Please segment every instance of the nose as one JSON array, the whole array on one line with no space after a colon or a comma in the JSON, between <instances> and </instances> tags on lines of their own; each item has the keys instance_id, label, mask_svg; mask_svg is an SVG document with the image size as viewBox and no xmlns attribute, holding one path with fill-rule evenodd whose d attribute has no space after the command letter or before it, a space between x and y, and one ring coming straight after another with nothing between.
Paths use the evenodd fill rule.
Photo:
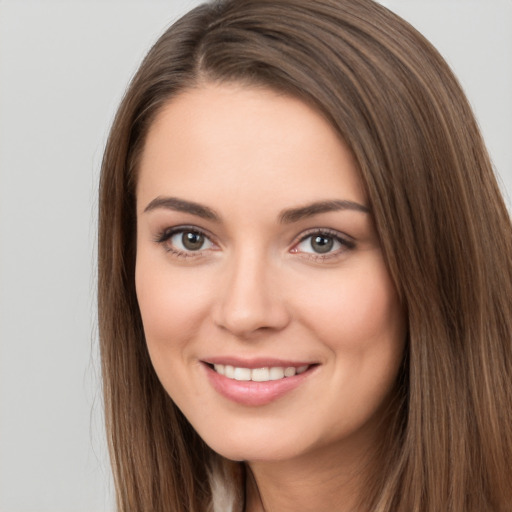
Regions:
<instances>
[{"instance_id":1,"label":"nose","mask_svg":"<svg viewBox=\"0 0 512 512\"><path fill-rule=\"evenodd\" d=\"M260 333L280 330L286 327L290 320L289 310L283 298L280 287L279 268L273 268L271 264L262 257L253 253L241 255L228 264L226 270L221 277L222 284L217 297L213 315L217 326L240 338L250 338Z\"/></svg>"}]
</instances>

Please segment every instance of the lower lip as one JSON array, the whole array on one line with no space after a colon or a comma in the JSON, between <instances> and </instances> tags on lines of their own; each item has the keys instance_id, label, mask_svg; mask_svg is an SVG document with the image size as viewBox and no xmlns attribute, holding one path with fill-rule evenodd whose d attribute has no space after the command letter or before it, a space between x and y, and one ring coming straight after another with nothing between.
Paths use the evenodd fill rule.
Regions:
<instances>
[{"instance_id":1,"label":"lower lip","mask_svg":"<svg viewBox=\"0 0 512 512\"><path fill-rule=\"evenodd\" d=\"M270 403L278 399L299 386L307 380L317 366L312 366L302 373L291 377L287 377L277 380L264 382L246 381L239 381L228 378L218 373L205 363L204 365L209 381L217 392L226 398L241 405L250 406L262 406Z\"/></svg>"}]
</instances>

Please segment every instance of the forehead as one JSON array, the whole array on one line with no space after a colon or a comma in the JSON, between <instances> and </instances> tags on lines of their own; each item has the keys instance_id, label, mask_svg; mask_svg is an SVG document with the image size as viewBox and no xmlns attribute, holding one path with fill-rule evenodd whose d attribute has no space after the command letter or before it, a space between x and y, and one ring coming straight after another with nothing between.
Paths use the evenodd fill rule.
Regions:
<instances>
[{"instance_id":1,"label":"forehead","mask_svg":"<svg viewBox=\"0 0 512 512\"><path fill-rule=\"evenodd\" d=\"M286 201L307 202L334 195L359 202L364 201L364 192L353 155L341 138L319 112L300 100L268 89L228 84L210 84L185 91L168 102L158 114L148 133L140 163L137 195L140 201L148 201L159 195L185 196L189 199L203 202L214 194L230 194L242 201L257 198L262 202L280 199Z\"/></svg>"}]
</instances>

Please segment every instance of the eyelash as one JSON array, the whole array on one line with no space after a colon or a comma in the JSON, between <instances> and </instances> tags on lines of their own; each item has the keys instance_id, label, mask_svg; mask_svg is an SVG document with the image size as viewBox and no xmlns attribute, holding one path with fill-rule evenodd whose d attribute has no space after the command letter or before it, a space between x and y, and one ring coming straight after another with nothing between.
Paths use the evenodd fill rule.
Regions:
<instances>
[{"instance_id":1,"label":"eyelash","mask_svg":"<svg viewBox=\"0 0 512 512\"><path fill-rule=\"evenodd\" d=\"M290 252L297 254L299 253L310 260L317 261L325 261L325 260L338 257L346 251L354 249L356 245L354 241L345 235L341 235L339 232L329 229L321 229L315 228L301 234L300 238L294 242ZM155 238L155 242L162 245L166 251L179 258L195 258L204 256L205 251L211 248L195 250L181 250L168 243L172 237L178 234L192 233L196 235L203 236L210 244L215 245L210 235L203 230L193 226L180 226L173 228L168 228L161 231ZM339 244L341 247L334 251L330 251L325 253L307 252L297 250L298 245L315 236L330 239Z\"/></svg>"},{"instance_id":2,"label":"eyelash","mask_svg":"<svg viewBox=\"0 0 512 512\"><path fill-rule=\"evenodd\" d=\"M297 242L295 242L291 251L292 253L296 253L300 252L296 248L305 241L314 237L321 237L333 240L339 244L341 247L334 251L325 253L311 253L301 252L304 256L314 261L324 261L328 259L339 257L344 251L353 250L356 246L355 241L347 236L330 229L319 229L315 228L302 234Z\"/></svg>"},{"instance_id":3,"label":"eyelash","mask_svg":"<svg viewBox=\"0 0 512 512\"><path fill-rule=\"evenodd\" d=\"M211 240L211 236L209 235L203 230L193 226L180 226L173 228L167 228L161 231L155 238L155 242L162 245L166 251L179 258L188 258L195 257L193 258L204 256L205 249L201 249L196 251L188 250L190 251L184 251L176 248L172 245L168 243L174 235L180 234L191 233L202 236L213 244Z\"/></svg>"}]
</instances>

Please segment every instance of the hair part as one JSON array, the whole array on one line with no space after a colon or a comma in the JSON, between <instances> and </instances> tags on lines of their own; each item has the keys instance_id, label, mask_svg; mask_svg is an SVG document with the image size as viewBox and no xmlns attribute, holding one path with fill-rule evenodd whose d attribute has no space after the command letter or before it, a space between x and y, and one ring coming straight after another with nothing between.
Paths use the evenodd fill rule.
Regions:
<instances>
[{"instance_id":1,"label":"hair part","mask_svg":"<svg viewBox=\"0 0 512 512\"><path fill-rule=\"evenodd\" d=\"M304 100L323 114L352 150L365 186L386 262L408 317L407 357L397 383L390 432L382 448L382 464L369 485L364 507L375 512L504 511L512 501L512 482L509 474L512 464L512 234L510 218L500 194L485 146L466 98L447 64L427 41L405 21L371 0L229 0L200 5L171 26L150 50L128 88L112 126L103 161L100 186L98 307L107 430L119 511L207 511L213 506L209 475L211 463L227 467L230 482L243 481L243 467L221 459L206 446L163 389L149 361L134 285L137 166L149 128L164 105L181 92L213 82L267 87Z\"/></svg>"}]
</instances>

